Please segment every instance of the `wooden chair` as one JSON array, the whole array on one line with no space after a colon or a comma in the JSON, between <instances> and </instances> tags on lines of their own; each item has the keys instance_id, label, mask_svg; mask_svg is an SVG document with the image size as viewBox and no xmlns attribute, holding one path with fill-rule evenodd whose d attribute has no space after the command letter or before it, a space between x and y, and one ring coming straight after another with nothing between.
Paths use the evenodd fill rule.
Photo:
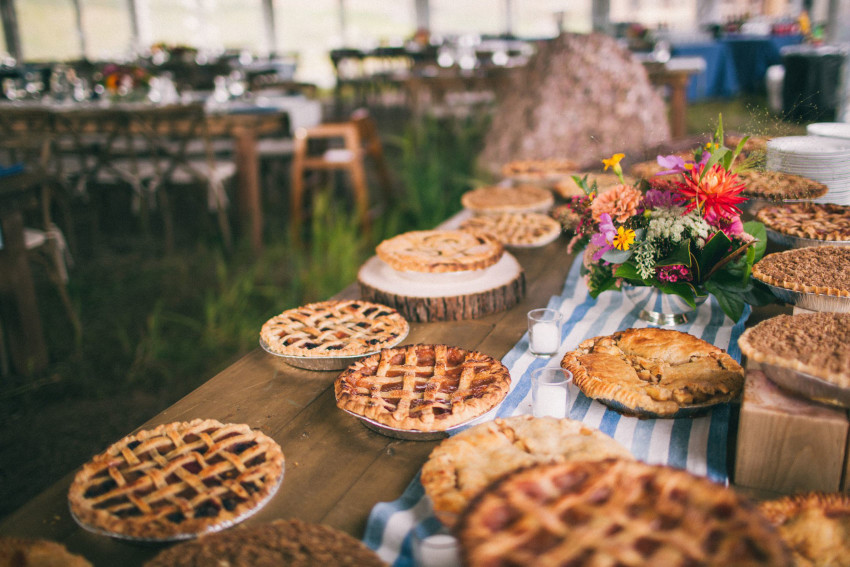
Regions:
<instances>
[{"instance_id":1,"label":"wooden chair","mask_svg":"<svg viewBox=\"0 0 850 567\"><path fill-rule=\"evenodd\" d=\"M364 160L366 155L374 161L377 171L378 179L385 196L388 200L392 195L391 183L383 152L383 148L374 122L366 109L358 109L352 115L350 121L342 123L328 123L310 128L298 128L295 133L295 145L292 168L291 209L294 234L298 236L300 232L305 173L309 171L343 171L349 174L356 210L364 231L370 231L369 195ZM342 147L331 147L318 154L310 154L310 141L342 142Z\"/></svg>"}]
</instances>

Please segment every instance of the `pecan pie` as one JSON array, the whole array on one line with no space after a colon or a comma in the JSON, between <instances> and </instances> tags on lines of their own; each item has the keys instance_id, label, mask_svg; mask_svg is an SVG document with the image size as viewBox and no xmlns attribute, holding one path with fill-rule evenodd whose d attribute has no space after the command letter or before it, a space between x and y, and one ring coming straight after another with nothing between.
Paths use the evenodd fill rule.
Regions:
<instances>
[{"instance_id":1,"label":"pecan pie","mask_svg":"<svg viewBox=\"0 0 850 567\"><path fill-rule=\"evenodd\" d=\"M829 246L812 247L793 249L766 255L753 266L753 276L766 284L803 293L812 293L846 297L850 296L850 247Z\"/></svg>"},{"instance_id":2,"label":"pecan pie","mask_svg":"<svg viewBox=\"0 0 850 567\"><path fill-rule=\"evenodd\" d=\"M283 476L284 457L279 445L269 437L243 424L222 424L216 420L197 420L167 424L127 436L90 461L77 473L69 491L69 503L74 516L84 527L121 537L164 540L181 539L224 528L248 515L264 504L277 489Z\"/></svg>"},{"instance_id":3,"label":"pecan pie","mask_svg":"<svg viewBox=\"0 0 850 567\"><path fill-rule=\"evenodd\" d=\"M804 494L783 497L759 503L759 509L771 523L777 527L781 536L790 548L798 567L850 566L850 495L843 493L828 493L812 492Z\"/></svg>"},{"instance_id":4,"label":"pecan pie","mask_svg":"<svg viewBox=\"0 0 850 567\"><path fill-rule=\"evenodd\" d=\"M751 361L770 364L803 372L846 388L850 387L850 313L836 313L822 312L791 315L781 315L767 319L746 330L737 341L742 352Z\"/></svg>"},{"instance_id":5,"label":"pecan pie","mask_svg":"<svg viewBox=\"0 0 850 567\"><path fill-rule=\"evenodd\" d=\"M435 515L447 526L453 526L458 516L473 497L498 477L506 473L538 463L560 462L571 460L599 460L611 457L631 459L631 455L625 448L610 437L577 421L547 417L537 418L527 415L504 418L479 424L445 440L433 450L422 470L421 481L432 502Z\"/></svg>"},{"instance_id":6,"label":"pecan pie","mask_svg":"<svg viewBox=\"0 0 850 567\"><path fill-rule=\"evenodd\" d=\"M835 204L802 202L770 206L760 209L756 215L756 220L760 221L768 228L780 233L802 238L827 241L850 241L850 206Z\"/></svg>"},{"instance_id":7,"label":"pecan pie","mask_svg":"<svg viewBox=\"0 0 850 567\"><path fill-rule=\"evenodd\" d=\"M491 234L470 231L452 230L427 230L407 232L383 241L376 248L377 256L395 270L432 273L444 273L483 269L497 263L504 253L504 245Z\"/></svg>"},{"instance_id":8,"label":"pecan pie","mask_svg":"<svg viewBox=\"0 0 850 567\"><path fill-rule=\"evenodd\" d=\"M490 186L480 187L462 194L461 202L464 207L476 213L491 214L510 212L531 212L548 210L554 203L554 198L551 191L535 186L524 185L515 187Z\"/></svg>"},{"instance_id":9,"label":"pecan pie","mask_svg":"<svg viewBox=\"0 0 850 567\"><path fill-rule=\"evenodd\" d=\"M584 394L623 412L661 417L673 416L681 409L729 401L739 394L743 385L744 372L742 367L723 350L687 333L668 329L652 328L632 328L583 341L576 350L566 353L560 365L573 374L574 382Z\"/></svg>"},{"instance_id":10,"label":"pecan pie","mask_svg":"<svg viewBox=\"0 0 850 567\"><path fill-rule=\"evenodd\" d=\"M640 565L663 566L706 565L765 566L792 566L791 554L774 527L746 500L731 490L685 471L628 460L605 460L601 461L577 461L533 466L507 475L480 493L461 516L458 531L464 565L471 567L575 565L590 566Z\"/></svg>"},{"instance_id":11,"label":"pecan pie","mask_svg":"<svg viewBox=\"0 0 850 567\"><path fill-rule=\"evenodd\" d=\"M325 525L308 523L295 519L291 520L277 520L271 523L253 526L242 526L223 532L205 535L198 539L178 544L163 551L147 563L144 567L207 567L211 566L244 567L268 566L307 567L325 566L332 567L381 567L386 565L377 555L358 540L345 533Z\"/></svg>"},{"instance_id":12,"label":"pecan pie","mask_svg":"<svg viewBox=\"0 0 850 567\"><path fill-rule=\"evenodd\" d=\"M827 186L817 181L796 175L777 171L757 169L751 169L738 172L739 179L744 183L744 188L740 194L749 198L756 198L774 201L779 201L793 199L814 199L825 195L828 190Z\"/></svg>"},{"instance_id":13,"label":"pecan pie","mask_svg":"<svg viewBox=\"0 0 850 567\"><path fill-rule=\"evenodd\" d=\"M0 567L91 567L91 563L82 557L71 553L61 544L47 540L11 537L0 537Z\"/></svg>"},{"instance_id":14,"label":"pecan pie","mask_svg":"<svg viewBox=\"0 0 850 567\"><path fill-rule=\"evenodd\" d=\"M502 401L509 389L511 380L508 370L502 363L485 354L445 345L427 345L420 344L388 349L354 363L335 380L335 392L337 405L344 410L396 429L420 431L442 431L482 415Z\"/></svg>"},{"instance_id":15,"label":"pecan pie","mask_svg":"<svg viewBox=\"0 0 850 567\"><path fill-rule=\"evenodd\" d=\"M471 217L461 224L460 229L477 231L488 232L509 246L542 246L555 240L561 234L561 225L554 219L544 214L531 212L527 213L506 213L495 215L486 215Z\"/></svg>"},{"instance_id":16,"label":"pecan pie","mask_svg":"<svg viewBox=\"0 0 850 567\"><path fill-rule=\"evenodd\" d=\"M261 337L270 350L279 354L297 356L350 356L369 353L398 344L408 334L409 324L396 310L380 304L359 300L331 300L310 304L288 310L268 320L261 329Z\"/></svg>"},{"instance_id":17,"label":"pecan pie","mask_svg":"<svg viewBox=\"0 0 850 567\"><path fill-rule=\"evenodd\" d=\"M566 159L548 158L550 159L537 159L515 160L505 164L502 168L502 174L507 177L515 177L536 178L545 179L553 176L568 175L579 170L579 165L572 160Z\"/></svg>"}]
</instances>

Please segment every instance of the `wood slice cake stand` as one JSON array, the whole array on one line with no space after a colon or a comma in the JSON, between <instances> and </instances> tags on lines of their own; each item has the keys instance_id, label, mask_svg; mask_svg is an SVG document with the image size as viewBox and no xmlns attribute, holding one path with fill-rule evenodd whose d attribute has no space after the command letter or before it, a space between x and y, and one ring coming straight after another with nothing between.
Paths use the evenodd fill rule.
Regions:
<instances>
[{"instance_id":1,"label":"wood slice cake stand","mask_svg":"<svg viewBox=\"0 0 850 567\"><path fill-rule=\"evenodd\" d=\"M363 299L387 305L397 309L408 321L421 322L472 319L509 309L518 303L525 295L525 276L520 264L512 255L506 252L497 263L483 270L443 274L405 273L394 270L375 255L361 266L358 275L358 281Z\"/></svg>"}]
</instances>

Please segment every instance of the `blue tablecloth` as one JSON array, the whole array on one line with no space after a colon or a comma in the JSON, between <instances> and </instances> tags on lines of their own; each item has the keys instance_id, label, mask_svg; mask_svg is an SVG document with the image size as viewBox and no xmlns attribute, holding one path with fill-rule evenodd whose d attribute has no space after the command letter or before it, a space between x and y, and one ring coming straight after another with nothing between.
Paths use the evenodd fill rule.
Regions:
<instances>
[{"instance_id":1,"label":"blue tablecloth","mask_svg":"<svg viewBox=\"0 0 850 567\"><path fill-rule=\"evenodd\" d=\"M724 483L728 482L727 451L731 411L728 404L721 404L704 417L681 419L640 419L624 416L583 395L575 386L571 386L570 417L602 431L628 448L636 458L649 463L670 465ZM477 421L531 413L530 376L532 370L544 366L558 366L563 355L587 338L605 335L627 328L649 326L638 318L639 311L621 293L605 292L596 300L592 299L579 272L580 263L577 259L570 271L561 294L550 299L548 307L559 310L565 318L559 353L549 359L537 358L530 354L527 333L502 360L512 375L511 391L500 406ZM364 538L364 543L394 567L413 567L411 536L425 537L443 531L442 525L436 518L417 475L397 501L376 504L370 515ZM725 349L740 361L737 339L743 331L750 309L735 323L724 314L712 296L699 309L691 321L677 328Z\"/></svg>"}]
</instances>

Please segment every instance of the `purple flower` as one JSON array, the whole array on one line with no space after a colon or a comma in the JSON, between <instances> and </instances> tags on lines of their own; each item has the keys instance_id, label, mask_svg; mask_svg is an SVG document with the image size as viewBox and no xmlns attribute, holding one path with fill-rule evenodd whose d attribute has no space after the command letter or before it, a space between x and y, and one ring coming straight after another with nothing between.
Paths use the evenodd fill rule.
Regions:
<instances>
[{"instance_id":1,"label":"purple flower","mask_svg":"<svg viewBox=\"0 0 850 567\"><path fill-rule=\"evenodd\" d=\"M645 193L643 204L645 209L670 208L683 205L683 197L678 193L670 191L665 191L657 189L650 189Z\"/></svg>"},{"instance_id":2,"label":"purple flower","mask_svg":"<svg viewBox=\"0 0 850 567\"><path fill-rule=\"evenodd\" d=\"M680 156L674 154L666 156L657 155L657 163L666 170L658 172L656 176L675 174L682 174L693 169L698 164L693 160L686 160ZM710 157L710 153L704 152L698 165L704 165Z\"/></svg>"},{"instance_id":3,"label":"purple flower","mask_svg":"<svg viewBox=\"0 0 850 567\"><path fill-rule=\"evenodd\" d=\"M598 247L598 250L593 254L592 259L595 262L599 261L604 254L608 251L614 249L613 242L617 233L609 213L604 213L600 215L599 224L600 232L592 234L591 243Z\"/></svg>"}]
</instances>

